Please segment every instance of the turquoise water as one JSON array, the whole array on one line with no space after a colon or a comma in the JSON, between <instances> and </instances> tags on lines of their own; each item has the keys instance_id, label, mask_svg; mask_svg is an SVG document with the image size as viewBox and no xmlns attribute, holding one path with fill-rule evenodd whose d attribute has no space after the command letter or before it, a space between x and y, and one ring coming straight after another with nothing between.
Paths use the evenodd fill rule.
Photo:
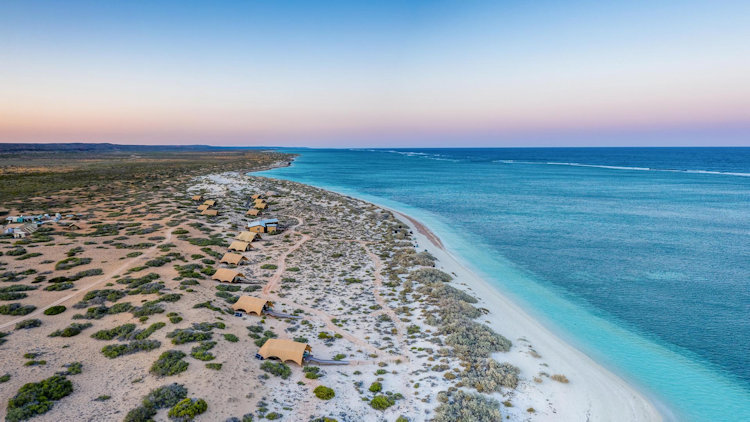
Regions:
<instances>
[{"instance_id":1,"label":"turquoise water","mask_svg":"<svg viewBox=\"0 0 750 422\"><path fill-rule=\"evenodd\" d=\"M512 297L561 336L653 397L667 415L680 420L750 421L750 148L606 149L606 148L560 149L288 150L300 154L292 166L258 174L302 182L355 196L401 210L427 223L444 241L448 248L504 293Z\"/></svg>"}]
</instances>

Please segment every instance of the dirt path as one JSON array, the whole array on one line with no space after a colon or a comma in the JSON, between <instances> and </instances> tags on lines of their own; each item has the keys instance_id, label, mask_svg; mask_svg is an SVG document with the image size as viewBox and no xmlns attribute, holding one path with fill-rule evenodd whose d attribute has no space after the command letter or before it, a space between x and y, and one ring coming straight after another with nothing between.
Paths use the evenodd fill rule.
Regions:
<instances>
[{"instance_id":1,"label":"dirt path","mask_svg":"<svg viewBox=\"0 0 750 422\"><path fill-rule=\"evenodd\" d=\"M96 281L48 304L39 308L33 312L22 317L0 324L0 329L6 328L24 320L40 315L49 307L59 305L66 302L75 297L80 295L105 282L111 281L114 276L119 274L131 267L138 261L142 260L151 256L161 245L160 243L149 248L141 255L126 261L114 270L102 276ZM172 237L172 230L169 230L163 243L168 243Z\"/></svg>"},{"instance_id":2,"label":"dirt path","mask_svg":"<svg viewBox=\"0 0 750 422\"><path fill-rule=\"evenodd\" d=\"M262 292L264 296L269 296L271 291L275 291L279 284L286 269L286 259L290 254L298 249L306 242L310 239L310 236L305 234L301 234L301 239L299 240L279 257L276 263L277 268L274 274L266 284L263 289ZM287 234L291 234L296 233L296 228L304 224L304 220L297 217L293 217L298 221L298 225L288 230Z\"/></svg>"}]
</instances>

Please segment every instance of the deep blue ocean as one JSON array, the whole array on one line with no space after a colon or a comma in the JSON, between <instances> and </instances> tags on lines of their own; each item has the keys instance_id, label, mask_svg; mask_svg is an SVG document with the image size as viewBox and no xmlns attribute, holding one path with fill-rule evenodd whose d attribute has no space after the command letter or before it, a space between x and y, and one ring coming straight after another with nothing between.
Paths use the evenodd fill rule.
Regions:
<instances>
[{"instance_id":1,"label":"deep blue ocean","mask_svg":"<svg viewBox=\"0 0 750 422\"><path fill-rule=\"evenodd\" d=\"M447 247L500 290L522 304L533 315L602 364L640 388L680 420L750 421L750 148L518 148L498 149L284 150L300 154L292 166L258 173L265 176L294 180L369 200L410 214L426 223L443 239Z\"/></svg>"}]
</instances>

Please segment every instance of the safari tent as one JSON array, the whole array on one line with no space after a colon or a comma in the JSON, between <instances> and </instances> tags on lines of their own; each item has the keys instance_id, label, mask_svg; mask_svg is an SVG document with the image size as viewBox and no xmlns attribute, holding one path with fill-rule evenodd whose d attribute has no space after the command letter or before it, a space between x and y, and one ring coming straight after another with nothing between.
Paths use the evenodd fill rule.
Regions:
<instances>
[{"instance_id":1,"label":"safari tent","mask_svg":"<svg viewBox=\"0 0 750 422\"><path fill-rule=\"evenodd\" d=\"M260 210L267 209L267 205L265 202L261 203L256 202L254 206L256 209Z\"/></svg>"},{"instance_id":2,"label":"safari tent","mask_svg":"<svg viewBox=\"0 0 750 422\"><path fill-rule=\"evenodd\" d=\"M201 201L203 200L203 196L201 195L195 195L190 198L194 201Z\"/></svg>"},{"instance_id":3,"label":"safari tent","mask_svg":"<svg viewBox=\"0 0 750 422\"><path fill-rule=\"evenodd\" d=\"M254 194L250 197L254 200L260 199L262 196L262 194Z\"/></svg>"},{"instance_id":4,"label":"safari tent","mask_svg":"<svg viewBox=\"0 0 750 422\"><path fill-rule=\"evenodd\" d=\"M216 201L214 200L207 200L202 204L210 206L214 206L216 205Z\"/></svg>"},{"instance_id":5,"label":"safari tent","mask_svg":"<svg viewBox=\"0 0 750 422\"><path fill-rule=\"evenodd\" d=\"M250 243L257 239L261 239L261 238L260 234L252 232L247 231L243 231L235 238L238 240Z\"/></svg>"},{"instance_id":6,"label":"safari tent","mask_svg":"<svg viewBox=\"0 0 750 422\"><path fill-rule=\"evenodd\" d=\"M206 209L201 212L202 215L215 216L219 215L218 214L218 211L214 209Z\"/></svg>"},{"instance_id":7,"label":"safari tent","mask_svg":"<svg viewBox=\"0 0 750 422\"><path fill-rule=\"evenodd\" d=\"M247 314L253 313L259 316L263 313L264 310L267 310L273 307L273 302L263 299L253 297L249 296L241 296L237 302L232 305L232 309L236 311L241 311Z\"/></svg>"},{"instance_id":8,"label":"safari tent","mask_svg":"<svg viewBox=\"0 0 750 422\"><path fill-rule=\"evenodd\" d=\"M277 358L283 362L292 361L302 366L304 358L311 352L311 347L307 344L285 339L268 339L257 353L265 359L272 358Z\"/></svg>"},{"instance_id":9,"label":"safari tent","mask_svg":"<svg viewBox=\"0 0 750 422\"><path fill-rule=\"evenodd\" d=\"M221 258L220 263L226 263L235 265L239 265L240 263L248 261L248 258L245 257L239 254L231 253L227 253Z\"/></svg>"},{"instance_id":10,"label":"safari tent","mask_svg":"<svg viewBox=\"0 0 750 422\"><path fill-rule=\"evenodd\" d=\"M227 282L232 283L237 282L237 278L244 277L244 275L238 271L224 268L221 268L216 271L212 277L212 279L222 282Z\"/></svg>"},{"instance_id":11,"label":"safari tent","mask_svg":"<svg viewBox=\"0 0 750 422\"><path fill-rule=\"evenodd\" d=\"M248 223L248 230L252 232L259 233L265 233L274 232L277 230L279 222L278 219L269 219L259 220Z\"/></svg>"},{"instance_id":12,"label":"safari tent","mask_svg":"<svg viewBox=\"0 0 750 422\"><path fill-rule=\"evenodd\" d=\"M241 241L234 241L229 245L229 250L242 251L246 251L251 247L249 243Z\"/></svg>"},{"instance_id":13,"label":"safari tent","mask_svg":"<svg viewBox=\"0 0 750 422\"><path fill-rule=\"evenodd\" d=\"M252 216L257 216L259 215L261 211L257 209L249 209L246 213L246 217L247 215Z\"/></svg>"},{"instance_id":14,"label":"safari tent","mask_svg":"<svg viewBox=\"0 0 750 422\"><path fill-rule=\"evenodd\" d=\"M210 208L208 205L203 204L203 205L198 206L197 209L201 211L203 211Z\"/></svg>"}]
</instances>

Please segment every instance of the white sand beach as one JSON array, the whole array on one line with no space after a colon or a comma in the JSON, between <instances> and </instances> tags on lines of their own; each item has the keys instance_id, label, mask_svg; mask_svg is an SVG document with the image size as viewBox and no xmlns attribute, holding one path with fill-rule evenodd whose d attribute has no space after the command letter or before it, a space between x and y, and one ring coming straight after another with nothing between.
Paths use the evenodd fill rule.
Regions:
<instances>
[{"instance_id":1,"label":"white sand beach","mask_svg":"<svg viewBox=\"0 0 750 422\"><path fill-rule=\"evenodd\" d=\"M521 368L522 381L515 392L514 407L506 409L514 420L525 420L529 415L526 409L533 408L535 412L534 420L575 421L661 421L663 417L649 400L627 383L557 336L477 275L446 249L441 240L425 226L415 219L395 210L390 210L410 226L421 249L425 249L438 259L437 267L448 273L456 275L456 287L465 289L479 300L479 306L488 309L489 313L483 319L491 327L513 341L514 345L509 352L497 355L498 361L507 361ZM538 383L529 378L540 372L565 375L570 383L555 382L545 377Z\"/></svg>"}]
</instances>

